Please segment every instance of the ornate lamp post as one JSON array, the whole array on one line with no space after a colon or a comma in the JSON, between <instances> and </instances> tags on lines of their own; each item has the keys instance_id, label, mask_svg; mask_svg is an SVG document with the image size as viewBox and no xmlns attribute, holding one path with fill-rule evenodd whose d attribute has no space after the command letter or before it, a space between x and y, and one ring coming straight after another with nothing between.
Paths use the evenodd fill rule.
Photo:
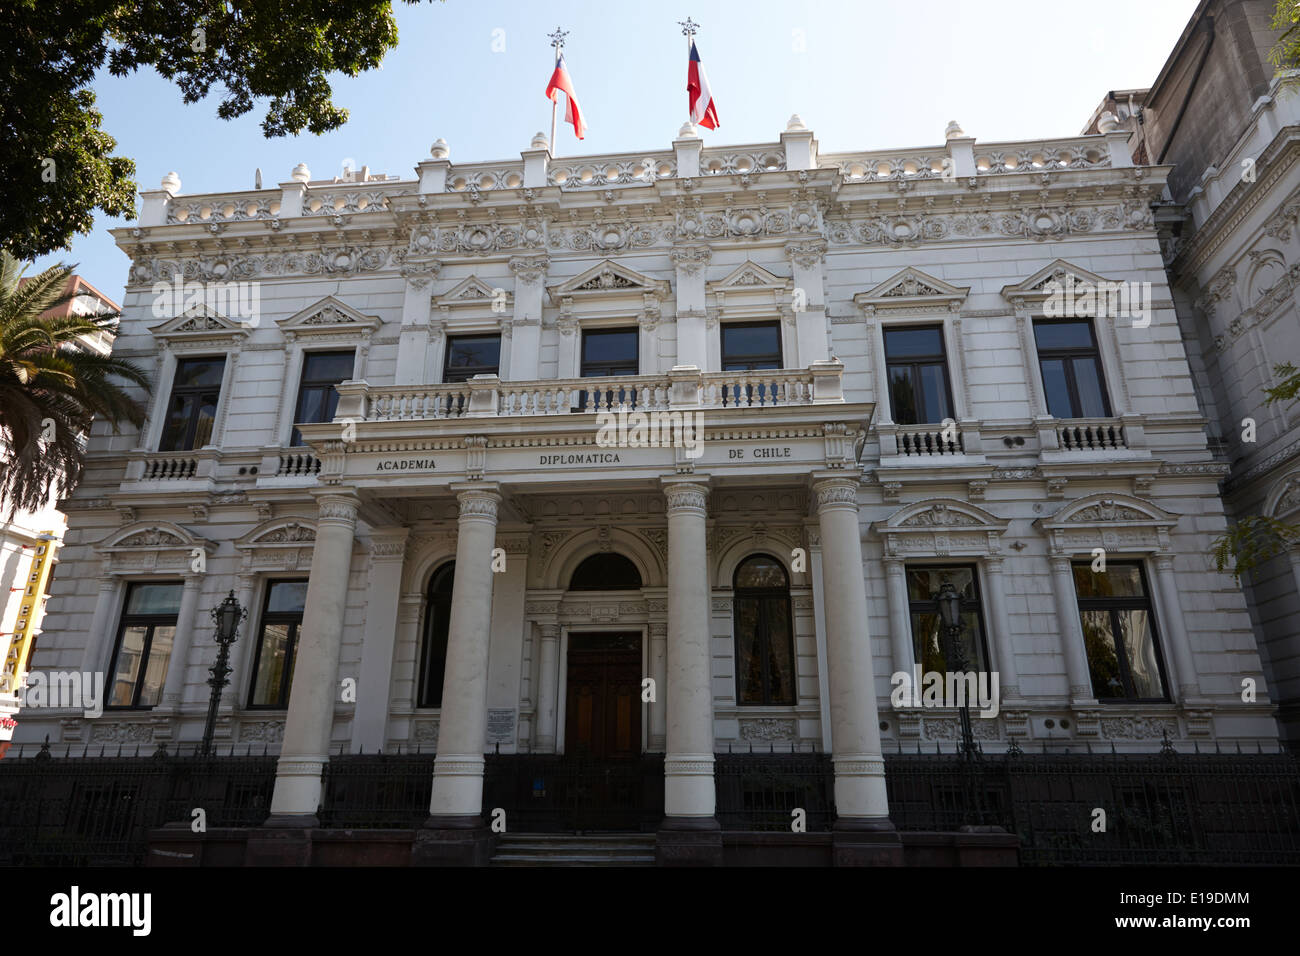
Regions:
<instances>
[{"instance_id":1,"label":"ornate lamp post","mask_svg":"<svg viewBox=\"0 0 1300 956\"><path fill-rule=\"evenodd\" d=\"M964 674L969 663L964 645L959 638L964 626L961 617L961 597L950 581L944 580L935 598L936 607L942 622L946 640L945 656L949 667L957 673ZM963 751L968 760L976 756L970 716L969 695L963 693L960 714Z\"/></svg>"},{"instance_id":2,"label":"ornate lamp post","mask_svg":"<svg viewBox=\"0 0 1300 956\"><path fill-rule=\"evenodd\" d=\"M206 723L201 748L204 755L210 755L222 690L229 682L230 668L228 664L229 648L236 638L239 625L247 615L247 609L241 606L232 589L226 598L217 606L211 609L211 614L216 630L214 638L219 649L208 683L212 689Z\"/></svg>"}]
</instances>

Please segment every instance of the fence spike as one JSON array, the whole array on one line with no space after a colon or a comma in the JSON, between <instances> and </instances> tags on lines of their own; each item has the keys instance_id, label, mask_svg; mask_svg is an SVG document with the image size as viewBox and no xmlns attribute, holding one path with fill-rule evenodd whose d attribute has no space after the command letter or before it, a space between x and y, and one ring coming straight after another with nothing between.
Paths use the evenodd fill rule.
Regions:
<instances>
[{"instance_id":1,"label":"fence spike","mask_svg":"<svg viewBox=\"0 0 1300 956\"><path fill-rule=\"evenodd\" d=\"M1262 745L1262 741L1257 739L1257 753L1263 755Z\"/></svg>"},{"instance_id":2,"label":"fence spike","mask_svg":"<svg viewBox=\"0 0 1300 956\"><path fill-rule=\"evenodd\" d=\"M1194 753L1199 756L1199 742L1194 740Z\"/></svg>"},{"instance_id":3,"label":"fence spike","mask_svg":"<svg viewBox=\"0 0 1300 956\"><path fill-rule=\"evenodd\" d=\"M1237 754L1240 755L1241 753L1241 747L1240 740L1237 740L1236 745Z\"/></svg>"},{"instance_id":4,"label":"fence spike","mask_svg":"<svg viewBox=\"0 0 1300 956\"><path fill-rule=\"evenodd\" d=\"M1085 741L1086 747L1086 751L1087 755L1092 756L1090 741Z\"/></svg>"}]
</instances>

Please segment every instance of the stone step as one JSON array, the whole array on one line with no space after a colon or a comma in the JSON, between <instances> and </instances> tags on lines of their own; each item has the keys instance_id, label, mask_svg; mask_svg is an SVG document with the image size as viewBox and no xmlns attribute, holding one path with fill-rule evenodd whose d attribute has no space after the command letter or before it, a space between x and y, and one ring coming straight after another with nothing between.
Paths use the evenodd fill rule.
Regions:
<instances>
[{"instance_id":1,"label":"stone step","mask_svg":"<svg viewBox=\"0 0 1300 956\"><path fill-rule=\"evenodd\" d=\"M655 861L655 834L624 833L600 834L513 834L500 839L490 863L494 866L653 866Z\"/></svg>"}]
</instances>

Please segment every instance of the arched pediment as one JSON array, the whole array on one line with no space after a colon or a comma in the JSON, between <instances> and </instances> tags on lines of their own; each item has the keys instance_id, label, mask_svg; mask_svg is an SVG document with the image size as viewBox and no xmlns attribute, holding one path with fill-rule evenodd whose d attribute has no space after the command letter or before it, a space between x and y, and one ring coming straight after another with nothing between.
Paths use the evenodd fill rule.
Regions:
<instances>
[{"instance_id":1,"label":"arched pediment","mask_svg":"<svg viewBox=\"0 0 1300 956\"><path fill-rule=\"evenodd\" d=\"M1266 516L1276 518L1284 518L1300 510L1300 468L1284 476L1274 484L1265 500L1265 505L1262 513Z\"/></svg>"},{"instance_id":2,"label":"arched pediment","mask_svg":"<svg viewBox=\"0 0 1300 956\"><path fill-rule=\"evenodd\" d=\"M1169 530L1178 523L1178 516L1164 510L1150 502L1133 496L1113 493L1097 493L1065 504L1052 517L1036 519L1034 525L1047 534L1053 554L1088 553L1099 547L1110 551L1144 552L1165 551L1169 546Z\"/></svg>"},{"instance_id":3,"label":"arched pediment","mask_svg":"<svg viewBox=\"0 0 1300 956\"><path fill-rule=\"evenodd\" d=\"M185 551L199 546L207 551L215 550L216 544L194 534L173 522L159 521L155 522L136 522L116 530L93 546L100 552L112 552L126 550L146 550L159 551L180 549Z\"/></svg>"},{"instance_id":4,"label":"arched pediment","mask_svg":"<svg viewBox=\"0 0 1300 956\"><path fill-rule=\"evenodd\" d=\"M263 547L283 547L287 545L314 544L316 533L316 524L314 520L303 516L280 516L261 523L248 533L235 541L235 547L239 550Z\"/></svg>"},{"instance_id":5,"label":"arched pediment","mask_svg":"<svg viewBox=\"0 0 1300 956\"><path fill-rule=\"evenodd\" d=\"M540 567L537 587L565 591L576 569L586 558L604 551L616 552L629 559L639 572L643 588L664 586L666 570L654 546L635 532L626 529L604 526L572 534L548 550L543 534L543 548L551 552Z\"/></svg>"},{"instance_id":6,"label":"arched pediment","mask_svg":"<svg viewBox=\"0 0 1300 956\"><path fill-rule=\"evenodd\" d=\"M904 506L883 522L874 523L872 529L884 539L887 556L895 557L992 556L1000 551L1000 538L1010 523L971 503L953 498L933 498Z\"/></svg>"}]
</instances>

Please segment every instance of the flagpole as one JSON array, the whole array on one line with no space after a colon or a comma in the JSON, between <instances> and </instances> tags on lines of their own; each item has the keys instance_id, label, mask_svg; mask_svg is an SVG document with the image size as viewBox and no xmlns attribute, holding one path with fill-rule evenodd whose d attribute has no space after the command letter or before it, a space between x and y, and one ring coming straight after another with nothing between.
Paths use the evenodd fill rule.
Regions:
<instances>
[{"instance_id":1,"label":"flagpole","mask_svg":"<svg viewBox=\"0 0 1300 956\"><path fill-rule=\"evenodd\" d=\"M558 25L556 31L548 36L556 53L555 59L557 67L562 53L564 41L570 31L563 31ZM552 98L551 134L550 139L551 155L553 159L557 154L557 116L558 98ZM568 95L566 92L566 101Z\"/></svg>"},{"instance_id":2,"label":"flagpole","mask_svg":"<svg viewBox=\"0 0 1300 956\"><path fill-rule=\"evenodd\" d=\"M694 35L698 30L700 25L696 23L688 16L687 21L677 21L682 28L682 32L687 40L688 52L688 65ZM693 123L693 119L690 109L690 101L688 96L688 122Z\"/></svg>"}]
</instances>

